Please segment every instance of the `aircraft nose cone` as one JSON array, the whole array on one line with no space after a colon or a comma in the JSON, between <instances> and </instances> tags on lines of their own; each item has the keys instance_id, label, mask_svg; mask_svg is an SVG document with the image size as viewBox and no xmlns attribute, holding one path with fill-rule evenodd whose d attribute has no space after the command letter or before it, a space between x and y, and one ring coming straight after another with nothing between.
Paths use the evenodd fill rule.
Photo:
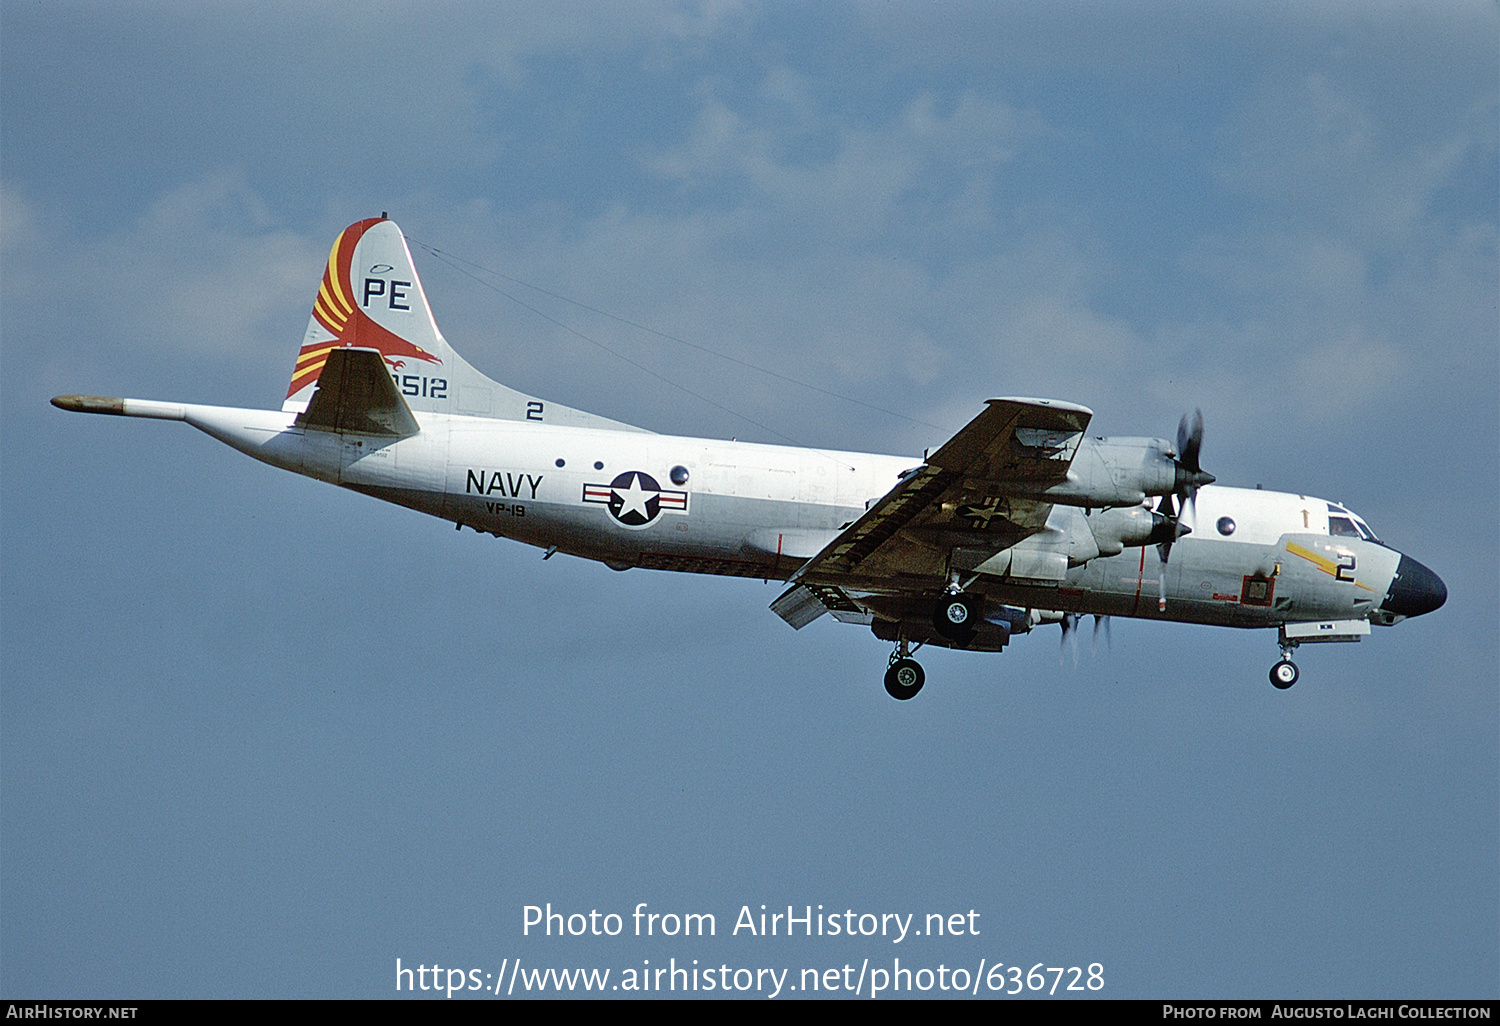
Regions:
<instances>
[{"instance_id":1,"label":"aircraft nose cone","mask_svg":"<svg viewBox=\"0 0 1500 1026\"><path fill-rule=\"evenodd\" d=\"M1396 573L1381 609L1398 616L1408 617L1421 615L1439 608L1446 602L1447 590L1443 581L1431 570L1419 562L1403 554L1399 562Z\"/></svg>"}]
</instances>

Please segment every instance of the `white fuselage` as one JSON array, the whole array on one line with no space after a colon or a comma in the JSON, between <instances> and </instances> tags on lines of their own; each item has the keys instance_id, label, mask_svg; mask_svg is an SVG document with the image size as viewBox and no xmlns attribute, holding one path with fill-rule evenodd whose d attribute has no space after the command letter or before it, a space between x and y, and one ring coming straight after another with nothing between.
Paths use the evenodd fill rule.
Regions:
<instances>
[{"instance_id":1,"label":"white fuselage","mask_svg":"<svg viewBox=\"0 0 1500 1026\"><path fill-rule=\"evenodd\" d=\"M484 532L623 568L642 567L785 580L921 459L424 413L419 434L397 440L298 428L293 413L124 400L129 415L181 419L261 461L400 504ZM1373 540L1329 534L1329 504L1320 498L1208 485L1198 493L1192 532L1177 542L1167 563L1156 545L1139 545L1073 565L1062 582L1051 585L983 576L967 584L997 602L1030 609L1133 616L1252 628L1323 619L1364 620L1384 599L1402 555ZM1056 505L1047 524L1062 535L1106 511ZM929 584L935 594L948 582L937 576Z\"/></svg>"}]
</instances>

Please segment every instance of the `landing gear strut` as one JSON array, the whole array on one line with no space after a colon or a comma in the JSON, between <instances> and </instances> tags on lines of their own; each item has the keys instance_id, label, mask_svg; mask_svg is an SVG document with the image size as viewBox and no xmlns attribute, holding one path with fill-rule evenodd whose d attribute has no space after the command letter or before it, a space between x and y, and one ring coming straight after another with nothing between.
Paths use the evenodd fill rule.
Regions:
<instances>
[{"instance_id":1,"label":"landing gear strut","mask_svg":"<svg viewBox=\"0 0 1500 1026\"><path fill-rule=\"evenodd\" d=\"M1299 670L1295 663L1291 661L1291 656L1297 644L1288 641L1283 627L1280 637L1280 646L1282 659L1271 668L1269 675L1270 680L1274 687L1281 690L1289 689L1298 681L1300 674Z\"/></svg>"},{"instance_id":2,"label":"landing gear strut","mask_svg":"<svg viewBox=\"0 0 1500 1026\"><path fill-rule=\"evenodd\" d=\"M911 658L908 642L903 637L898 643L896 651L892 653L884 679L885 688L892 697L898 700L908 700L914 697L922 688L925 682L925 674L920 664Z\"/></svg>"}]
</instances>

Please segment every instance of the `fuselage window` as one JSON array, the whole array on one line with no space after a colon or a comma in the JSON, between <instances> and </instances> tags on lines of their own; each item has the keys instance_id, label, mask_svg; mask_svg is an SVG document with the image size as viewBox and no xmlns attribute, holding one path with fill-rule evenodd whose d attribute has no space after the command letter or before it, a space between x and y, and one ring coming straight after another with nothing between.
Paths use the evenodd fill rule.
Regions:
<instances>
[{"instance_id":1,"label":"fuselage window","mask_svg":"<svg viewBox=\"0 0 1500 1026\"><path fill-rule=\"evenodd\" d=\"M1216 526L1220 534L1227 537L1233 533L1236 527L1235 521L1231 518L1227 516L1218 519Z\"/></svg>"}]
</instances>

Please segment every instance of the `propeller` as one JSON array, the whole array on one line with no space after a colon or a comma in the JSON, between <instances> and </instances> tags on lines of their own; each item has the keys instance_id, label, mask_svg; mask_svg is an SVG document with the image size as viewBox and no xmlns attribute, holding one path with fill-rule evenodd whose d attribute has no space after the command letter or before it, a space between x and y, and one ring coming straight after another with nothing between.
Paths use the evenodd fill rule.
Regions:
<instances>
[{"instance_id":1,"label":"propeller","mask_svg":"<svg viewBox=\"0 0 1500 1026\"><path fill-rule=\"evenodd\" d=\"M1060 666L1064 664L1070 638L1073 640L1073 659L1075 668L1078 664L1079 650L1078 640L1083 614L1064 613L1060 622L1062 633L1059 661ZM1112 648L1109 617L1095 613L1091 647L1091 658L1096 655L1099 637L1102 630L1107 646Z\"/></svg>"},{"instance_id":2,"label":"propeller","mask_svg":"<svg viewBox=\"0 0 1500 1026\"><path fill-rule=\"evenodd\" d=\"M1201 466L1199 462L1203 431L1203 421L1201 409L1195 409L1191 419L1185 414L1180 421L1177 434L1178 459L1182 466L1193 472L1201 472Z\"/></svg>"},{"instance_id":3,"label":"propeller","mask_svg":"<svg viewBox=\"0 0 1500 1026\"><path fill-rule=\"evenodd\" d=\"M1183 499L1182 513L1186 513L1190 506L1195 508L1197 491L1203 485L1214 482L1216 478L1202 470L1200 460L1203 432L1203 421L1201 409L1195 409L1191 419L1185 414L1180 421L1177 434L1178 457L1175 493Z\"/></svg>"},{"instance_id":4,"label":"propeller","mask_svg":"<svg viewBox=\"0 0 1500 1026\"><path fill-rule=\"evenodd\" d=\"M1172 547L1179 538L1191 532L1191 528L1182 523L1182 518L1191 510L1196 514L1196 496L1199 488L1216 480L1215 476L1202 470L1200 460L1203 432L1203 421L1201 409L1196 409L1190 417L1185 414L1178 425L1175 481L1173 492L1163 495L1155 513L1162 518L1159 527L1162 533L1158 546L1162 564L1159 579L1158 609L1164 612L1166 608L1165 574ZM1174 509L1173 496L1180 500L1180 507Z\"/></svg>"},{"instance_id":5,"label":"propeller","mask_svg":"<svg viewBox=\"0 0 1500 1026\"><path fill-rule=\"evenodd\" d=\"M1076 638L1079 624L1082 618L1079 614L1071 613L1064 613L1060 622L1062 634L1059 655L1059 666L1064 665L1065 657L1068 650L1068 644L1070 636L1074 639L1073 651L1075 668L1078 662L1078 650Z\"/></svg>"},{"instance_id":6,"label":"propeller","mask_svg":"<svg viewBox=\"0 0 1500 1026\"><path fill-rule=\"evenodd\" d=\"M1107 649L1113 650L1110 629L1110 616L1095 614L1094 621L1091 655L1096 654L1101 629L1105 639Z\"/></svg>"}]
</instances>

